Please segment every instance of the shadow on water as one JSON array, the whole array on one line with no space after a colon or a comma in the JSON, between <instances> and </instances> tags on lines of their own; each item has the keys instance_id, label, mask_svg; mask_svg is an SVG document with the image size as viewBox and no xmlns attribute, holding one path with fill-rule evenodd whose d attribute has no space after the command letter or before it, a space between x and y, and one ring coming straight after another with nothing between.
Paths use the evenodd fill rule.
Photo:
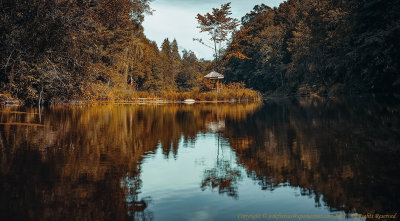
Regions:
<instances>
[{"instance_id":1,"label":"shadow on water","mask_svg":"<svg viewBox=\"0 0 400 221\"><path fill-rule=\"evenodd\" d=\"M45 109L40 113L34 108L1 108L0 119L0 144L0 220L7 220L129 220L154 220L157 214L148 207L153 203L152 196L143 196L141 175L144 158L160 150L165 158L178 157L181 140L186 145L197 140L200 134L213 133L225 141L235 153L238 165L244 168L246 174L224 158L217 158L212 168L205 168L199 186L201 190L214 189L235 199L241 193L237 186L245 175L258 182L261 189L272 190L283 184L301 188L301 194L315 197L316 206L322 206L321 202L330 209L363 214L372 213L396 213L400 207L400 160L400 106L398 102L383 102L368 98L351 100L289 99L266 102L262 105L254 104L167 105L163 106L117 105L77 106L56 106Z\"/></svg>"}]
</instances>

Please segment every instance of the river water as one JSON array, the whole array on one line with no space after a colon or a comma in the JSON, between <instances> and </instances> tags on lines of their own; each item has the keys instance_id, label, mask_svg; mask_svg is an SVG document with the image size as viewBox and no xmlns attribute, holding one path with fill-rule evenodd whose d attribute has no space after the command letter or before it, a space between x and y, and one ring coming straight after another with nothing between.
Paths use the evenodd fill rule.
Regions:
<instances>
[{"instance_id":1,"label":"river water","mask_svg":"<svg viewBox=\"0 0 400 221\"><path fill-rule=\"evenodd\" d=\"M54 106L40 109L27 107L1 107L0 119L0 220L362 220L382 217L393 218L400 209L400 108L398 100L356 97L352 99L297 98L270 100L259 104L138 105L116 104L69 106Z\"/></svg>"}]
</instances>

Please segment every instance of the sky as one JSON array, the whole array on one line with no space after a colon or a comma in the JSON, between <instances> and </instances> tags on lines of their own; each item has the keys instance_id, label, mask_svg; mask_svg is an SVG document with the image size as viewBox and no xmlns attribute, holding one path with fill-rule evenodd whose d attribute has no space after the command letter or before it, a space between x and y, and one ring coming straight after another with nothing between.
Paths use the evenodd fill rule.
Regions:
<instances>
[{"instance_id":1,"label":"sky","mask_svg":"<svg viewBox=\"0 0 400 221\"><path fill-rule=\"evenodd\" d=\"M198 58L203 58L211 61L214 52L210 49L197 42L193 41L193 38L201 38L205 40L209 40L209 36L205 33L200 33L200 29L197 28L198 24L196 17L198 13L203 15L212 11L212 8L220 8L221 5L226 3L231 2L231 6L232 16L240 20L244 15L252 10L254 6L263 3L271 7L278 7L284 0L153 0L150 5L153 11L153 15L146 15L145 20L143 23L145 35L151 40L155 41L159 47L165 38L167 38L172 42L173 39L176 39L178 43L180 51L185 49L194 51Z\"/></svg>"}]
</instances>

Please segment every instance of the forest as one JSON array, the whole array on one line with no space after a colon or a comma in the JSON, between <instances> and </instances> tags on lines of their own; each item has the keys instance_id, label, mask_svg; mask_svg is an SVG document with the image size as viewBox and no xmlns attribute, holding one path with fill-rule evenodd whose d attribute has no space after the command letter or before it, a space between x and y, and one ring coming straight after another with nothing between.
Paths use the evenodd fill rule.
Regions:
<instances>
[{"instance_id":1,"label":"forest","mask_svg":"<svg viewBox=\"0 0 400 221\"><path fill-rule=\"evenodd\" d=\"M237 32L224 57L224 73L230 81L241 81L255 89L267 94L292 94L305 95L316 94L328 96L343 94L368 93L398 93L400 88L400 55L399 51L400 23L400 5L399 1L374 0L288 0L276 8L271 8L265 5L258 5L241 20L242 28Z\"/></svg>"},{"instance_id":2,"label":"forest","mask_svg":"<svg viewBox=\"0 0 400 221\"><path fill-rule=\"evenodd\" d=\"M60 0L30 1L1 1L1 43L2 47L1 58L2 75L0 81L0 89L28 103L36 103L41 99L46 102L55 99L106 99L123 95L130 96L135 91L167 91L176 90L185 91L197 85L197 80L205 66L203 62L199 62L194 53L190 51L184 51L181 59L176 41L165 40L160 51L155 42L150 41L143 33L142 23L145 15L151 13L149 0L133 0L67 1Z\"/></svg>"},{"instance_id":3,"label":"forest","mask_svg":"<svg viewBox=\"0 0 400 221\"><path fill-rule=\"evenodd\" d=\"M342 93L382 92L391 93L399 91L400 85L399 63L400 9L398 2L381 0L288 0L275 9L262 4L255 6L253 10L241 19L241 26L230 18L230 3L212 11L220 13L233 33L231 39L228 32L213 38L215 42L227 40L227 48L214 49L215 61L206 61L197 58L194 52L185 50L180 54L177 40L165 39L160 47L144 35L142 23L145 16L151 14L150 0L33 0L29 1L15 0L2 0L0 4L0 52L0 93L22 100L26 103L50 103L56 100L98 100L127 99L131 97L166 96L173 94L172 99L181 99L212 91L213 85L202 77L213 69L225 74L226 90L240 91L240 97L258 97L258 92L244 88L244 85L265 94L316 94L329 96ZM207 94L202 97L211 100L213 95ZM228 91L225 96L237 96ZM202 16L198 15L200 27Z\"/></svg>"}]
</instances>

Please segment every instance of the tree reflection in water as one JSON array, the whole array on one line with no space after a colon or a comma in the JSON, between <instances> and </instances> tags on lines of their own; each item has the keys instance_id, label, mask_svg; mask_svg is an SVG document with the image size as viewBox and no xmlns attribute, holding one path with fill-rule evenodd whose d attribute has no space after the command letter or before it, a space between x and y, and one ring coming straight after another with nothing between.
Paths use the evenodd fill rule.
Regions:
<instances>
[{"instance_id":1,"label":"tree reflection in water","mask_svg":"<svg viewBox=\"0 0 400 221\"><path fill-rule=\"evenodd\" d=\"M358 97L360 98L343 100L339 99L311 99L307 98L270 101L265 104L260 111L250 116L243 122L238 122L227 119L223 137L229 140L230 145L236 153L240 164L244 165L253 179L258 181L262 189L273 190L283 184L302 188L301 194L315 197L316 206L323 204L333 210L338 210L363 214L393 214L399 211L400 205L400 172L400 106L398 101L392 99L386 100L382 98L376 99Z\"/></svg>"},{"instance_id":2,"label":"tree reflection in water","mask_svg":"<svg viewBox=\"0 0 400 221\"><path fill-rule=\"evenodd\" d=\"M219 104L190 106L180 105L157 106L119 105L70 106L56 106L45 109L39 114L37 109L26 107L1 107L0 122L15 123L23 123L27 125L4 124L0 126L0 220L68 220L72 218L76 220L133 220L151 220L154 214L146 208L152 203L150 198L138 198L141 186L140 174L143 158L152 153L160 146L167 157L176 154L180 138L186 142L195 140L199 133L205 133L209 130L206 126L211 122L219 122L228 118L242 120L259 108L259 104L241 104L237 105Z\"/></svg>"},{"instance_id":3,"label":"tree reflection in water","mask_svg":"<svg viewBox=\"0 0 400 221\"><path fill-rule=\"evenodd\" d=\"M178 155L181 140L184 145L195 141L200 134L213 133L226 142L217 157L215 165L205 170L199 187L204 190L210 188L234 198L239 197L238 183L247 175L258 182L261 189L272 190L283 185L302 188L301 194L314 197L317 206L325 206L331 209L349 212L390 214L397 212L400 207L400 160L400 107L398 101L386 102L382 100L357 98L356 100L291 99L266 102L261 109L259 104L235 104L143 106L131 105L58 106L45 109L39 114L31 114L38 109L9 107L1 109L0 122L9 124L0 124L0 220L68 220L72 217L76 220L150 220L157 216L148 207L156 201L149 196L139 197L142 186L141 176L144 159L160 149L166 158ZM234 156L223 156L223 148L232 148ZM16 125L11 122L25 124Z\"/></svg>"},{"instance_id":4,"label":"tree reflection in water","mask_svg":"<svg viewBox=\"0 0 400 221\"><path fill-rule=\"evenodd\" d=\"M237 162L232 162L232 158L228 159L225 159L222 150L223 146L219 143L219 134L218 137L218 150L217 159L214 167L210 169L206 169L204 172L203 179L201 185L201 189L204 191L209 187L213 190L218 187L218 193L222 194L226 193L227 195L236 199L238 198L238 182L242 179L240 169L236 167L235 168L231 167ZM220 156L220 148L221 150L221 156Z\"/></svg>"},{"instance_id":5,"label":"tree reflection in water","mask_svg":"<svg viewBox=\"0 0 400 221\"><path fill-rule=\"evenodd\" d=\"M125 178L121 180L121 188L125 189L127 208L128 212L128 216L133 217L134 220L153 220L153 212L148 210L146 210L148 206L148 204L152 201L151 197L147 197L143 198L140 201L138 198L139 191L141 187L141 180L140 180L138 175L131 177L130 177L128 173Z\"/></svg>"}]
</instances>

